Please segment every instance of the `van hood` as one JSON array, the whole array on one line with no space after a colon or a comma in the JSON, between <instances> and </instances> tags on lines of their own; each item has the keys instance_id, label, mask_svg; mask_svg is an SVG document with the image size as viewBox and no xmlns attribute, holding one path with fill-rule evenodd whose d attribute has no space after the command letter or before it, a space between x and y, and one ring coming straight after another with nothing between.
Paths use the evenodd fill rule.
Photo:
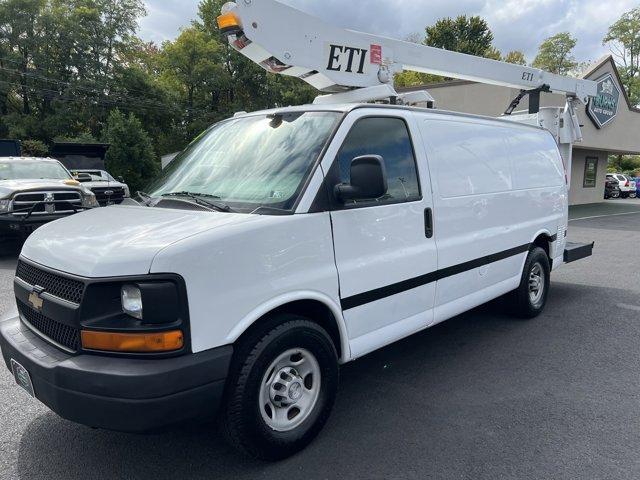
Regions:
<instances>
[{"instance_id":1,"label":"van hood","mask_svg":"<svg viewBox=\"0 0 640 480\"><path fill-rule=\"evenodd\" d=\"M67 273L92 278L98 278L149 274L154 257L163 249L182 240L212 229L259 220L260 216L202 211L190 211L132 206L112 206L104 208L98 208L53 222L38 229L27 240L22 251L22 256L39 264Z\"/></svg>"},{"instance_id":2,"label":"van hood","mask_svg":"<svg viewBox=\"0 0 640 480\"><path fill-rule=\"evenodd\" d=\"M0 199L11 197L16 193L21 192L39 190L70 190L79 191L83 190L81 186L77 185L69 185L65 183L67 180L35 179L24 179L20 180L0 180Z\"/></svg>"}]
</instances>

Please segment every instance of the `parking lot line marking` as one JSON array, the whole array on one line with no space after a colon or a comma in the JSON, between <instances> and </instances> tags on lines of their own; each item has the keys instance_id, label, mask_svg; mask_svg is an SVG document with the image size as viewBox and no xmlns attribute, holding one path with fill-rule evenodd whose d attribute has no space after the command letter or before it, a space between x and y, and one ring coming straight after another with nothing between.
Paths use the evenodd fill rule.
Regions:
<instances>
[{"instance_id":1,"label":"parking lot line marking","mask_svg":"<svg viewBox=\"0 0 640 480\"><path fill-rule=\"evenodd\" d=\"M621 304L617 304L617 307L627 310L640 312L640 306L637 306L625 304L619 303Z\"/></svg>"},{"instance_id":2,"label":"parking lot line marking","mask_svg":"<svg viewBox=\"0 0 640 480\"><path fill-rule=\"evenodd\" d=\"M582 220L586 220L593 219L610 217L619 216L629 215L640 214L640 211L636 212L629 212L613 214L600 215L594 216L577 218L573 219L570 219L569 222L572 222Z\"/></svg>"}]
</instances>

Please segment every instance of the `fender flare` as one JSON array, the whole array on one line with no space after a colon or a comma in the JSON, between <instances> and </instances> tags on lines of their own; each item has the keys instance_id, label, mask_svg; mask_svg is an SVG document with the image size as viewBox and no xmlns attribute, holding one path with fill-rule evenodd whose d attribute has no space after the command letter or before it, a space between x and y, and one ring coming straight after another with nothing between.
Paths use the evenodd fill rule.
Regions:
<instances>
[{"instance_id":1,"label":"fender flare","mask_svg":"<svg viewBox=\"0 0 640 480\"><path fill-rule=\"evenodd\" d=\"M254 309L239 322L228 334L225 340L227 344L233 344L254 324L266 315L278 308L297 301L315 301L323 304L330 310L336 321L340 337L342 355L340 359L340 363L347 363L351 358L351 354L348 331L341 308L335 301L325 294L315 291L295 291L274 298L262 304Z\"/></svg>"}]
</instances>

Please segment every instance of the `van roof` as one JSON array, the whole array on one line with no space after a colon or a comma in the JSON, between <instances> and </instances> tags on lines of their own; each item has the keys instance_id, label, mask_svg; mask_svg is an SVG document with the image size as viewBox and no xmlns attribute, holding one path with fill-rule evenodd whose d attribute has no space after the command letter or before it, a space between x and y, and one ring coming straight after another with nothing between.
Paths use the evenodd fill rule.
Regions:
<instances>
[{"instance_id":1,"label":"van roof","mask_svg":"<svg viewBox=\"0 0 640 480\"><path fill-rule=\"evenodd\" d=\"M538 130L545 130L543 127L512 121L505 118L478 115L438 109L430 109L422 107L397 105L362 103L351 103L349 104L340 104L318 105L310 104L298 106L283 107L252 112L241 114L237 118L247 117L254 115L263 115L294 112L333 112L348 113L355 110L363 108L370 108L390 110L407 110L429 115L443 115L501 123L516 127L532 128Z\"/></svg>"}]
</instances>

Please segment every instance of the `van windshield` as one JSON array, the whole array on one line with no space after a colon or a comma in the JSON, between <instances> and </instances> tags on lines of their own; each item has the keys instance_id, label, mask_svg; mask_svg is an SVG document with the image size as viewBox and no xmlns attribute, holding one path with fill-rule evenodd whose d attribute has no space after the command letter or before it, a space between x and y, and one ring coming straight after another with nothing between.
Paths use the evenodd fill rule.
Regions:
<instances>
[{"instance_id":1,"label":"van windshield","mask_svg":"<svg viewBox=\"0 0 640 480\"><path fill-rule=\"evenodd\" d=\"M340 118L340 114L336 112L294 112L272 115L259 115L229 120L216 125L204 133L173 161L160 177L146 190L151 197L160 197L179 193L203 196L209 199L214 198L238 211L252 212L262 207L283 210L291 210L302 190L306 180Z\"/></svg>"}]
</instances>

